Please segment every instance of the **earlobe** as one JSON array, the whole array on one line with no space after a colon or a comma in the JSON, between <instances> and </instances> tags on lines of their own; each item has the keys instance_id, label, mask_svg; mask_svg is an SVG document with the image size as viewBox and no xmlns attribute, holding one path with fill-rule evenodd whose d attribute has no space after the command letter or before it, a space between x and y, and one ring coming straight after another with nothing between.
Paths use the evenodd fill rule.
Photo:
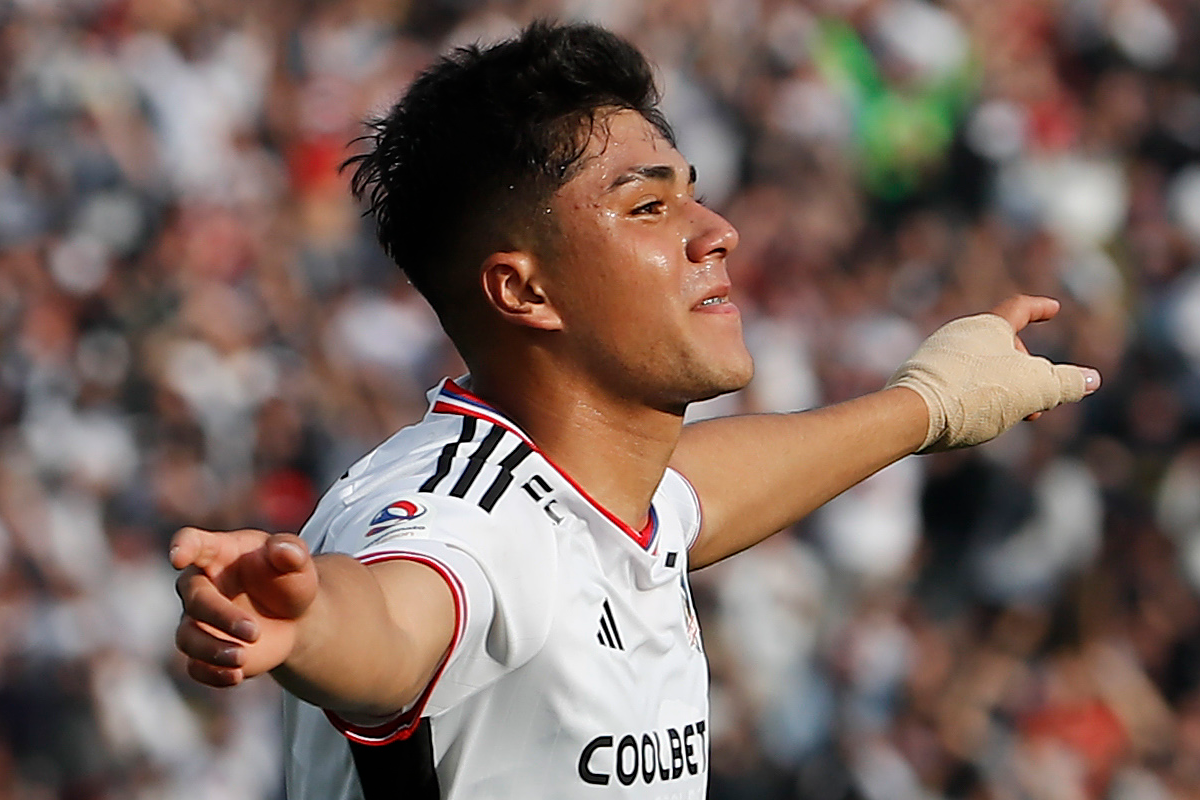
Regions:
<instances>
[{"instance_id":1,"label":"earlobe","mask_svg":"<svg viewBox=\"0 0 1200 800\"><path fill-rule=\"evenodd\" d=\"M544 291L535 257L524 251L494 252L484 260L481 271L481 284L488 303L506 320L515 324L543 330L560 330L563 322Z\"/></svg>"}]
</instances>

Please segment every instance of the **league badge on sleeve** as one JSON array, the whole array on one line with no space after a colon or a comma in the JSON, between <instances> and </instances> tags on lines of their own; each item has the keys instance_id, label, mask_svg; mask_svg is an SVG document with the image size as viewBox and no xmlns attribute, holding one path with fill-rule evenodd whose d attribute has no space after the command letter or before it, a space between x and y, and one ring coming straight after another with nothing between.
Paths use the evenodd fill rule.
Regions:
<instances>
[{"instance_id":1,"label":"league badge on sleeve","mask_svg":"<svg viewBox=\"0 0 1200 800\"><path fill-rule=\"evenodd\" d=\"M413 522L427 513L428 509L422 504L412 500L405 499L393 502L378 512L369 523L370 527L367 533L368 537L391 531Z\"/></svg>"}]
</instances>

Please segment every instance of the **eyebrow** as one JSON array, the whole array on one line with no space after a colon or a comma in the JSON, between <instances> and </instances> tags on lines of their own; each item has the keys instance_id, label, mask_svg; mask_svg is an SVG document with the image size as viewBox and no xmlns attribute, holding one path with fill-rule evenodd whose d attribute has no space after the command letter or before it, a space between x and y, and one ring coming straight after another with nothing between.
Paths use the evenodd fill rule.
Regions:
<instances>
[{"instance_id":1,"label":"eyebrow","mask_svg":"<svg viewBox=\"0 0 1200 800\"><path fill-rule=\"evenodd\" d=\"M610 191L629 183L640 180L658 180L672 182L676 179L676 171L674 167L669 165L644 165L632 168L618 176L610 185L606 191ZM689 176L688 181L689 185L696 183L697 172L694 165L689 165Z\"/></svg>"}]
</instances>

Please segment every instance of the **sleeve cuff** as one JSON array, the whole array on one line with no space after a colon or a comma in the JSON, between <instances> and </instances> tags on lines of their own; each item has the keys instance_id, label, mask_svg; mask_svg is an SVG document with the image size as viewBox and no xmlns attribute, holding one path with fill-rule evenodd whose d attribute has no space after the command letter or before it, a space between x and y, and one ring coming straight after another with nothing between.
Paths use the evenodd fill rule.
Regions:
<instances>
[{"instance_id":1,"label":"sleeve cuff","mask_svg":"<svg viewBox=\"0 0 1200 800\"><path fill-rule=\"evenodd\" d=\"M358 556L359 560L366 565L399 560L413 561L432 568L441 576L450 589L455 605L455 631L446 653L426 687L411 706L377 725L367 726L353 724L327 709L324 713L334 727L352 742L377 746L408 738L417 728L426 706L440 678L462 639L466 623L466 593L460 579L445 563L428 555L409 552L389 551L375 551Z\"/></svg>"},{"instance_id":2,"label":"sleeve cuff","mask_svg":"<svg viewBox=\"0 0 1200 800\"><path fill-rule=\"evenodd\" d=\"M676 473L687 490L693 503L695 511L695 520L692 529L685 534L685 549L690 550L698 539L703 526L703 507L699 496L691 482L687 477L680 472L676 471Z\"/></svg>"}]
</instances>

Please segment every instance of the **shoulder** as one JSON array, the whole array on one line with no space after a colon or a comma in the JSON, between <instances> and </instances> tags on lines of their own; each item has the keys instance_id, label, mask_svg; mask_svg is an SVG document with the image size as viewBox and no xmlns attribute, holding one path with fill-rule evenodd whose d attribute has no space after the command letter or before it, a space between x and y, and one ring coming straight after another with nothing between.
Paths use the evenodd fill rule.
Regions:
<instances>
[{"instance_id":1,"label":"shoulder","mask_svg":"<svg viewBox=\"0 0 1200 800\"><path fill-rule=\"evenodd\" d=\"M327 492L301 533L316 552L357 552L382 540L434 538L466 546L481 540L507 539L506 530L529 530L530 524L539 522L532 512L537 510L530 502L512 501L521 494L520 479L534 449L520 436L492 422L465 416L431 415L421 422L397 433L350 468Z\"/></svg>"}]
</instances>

